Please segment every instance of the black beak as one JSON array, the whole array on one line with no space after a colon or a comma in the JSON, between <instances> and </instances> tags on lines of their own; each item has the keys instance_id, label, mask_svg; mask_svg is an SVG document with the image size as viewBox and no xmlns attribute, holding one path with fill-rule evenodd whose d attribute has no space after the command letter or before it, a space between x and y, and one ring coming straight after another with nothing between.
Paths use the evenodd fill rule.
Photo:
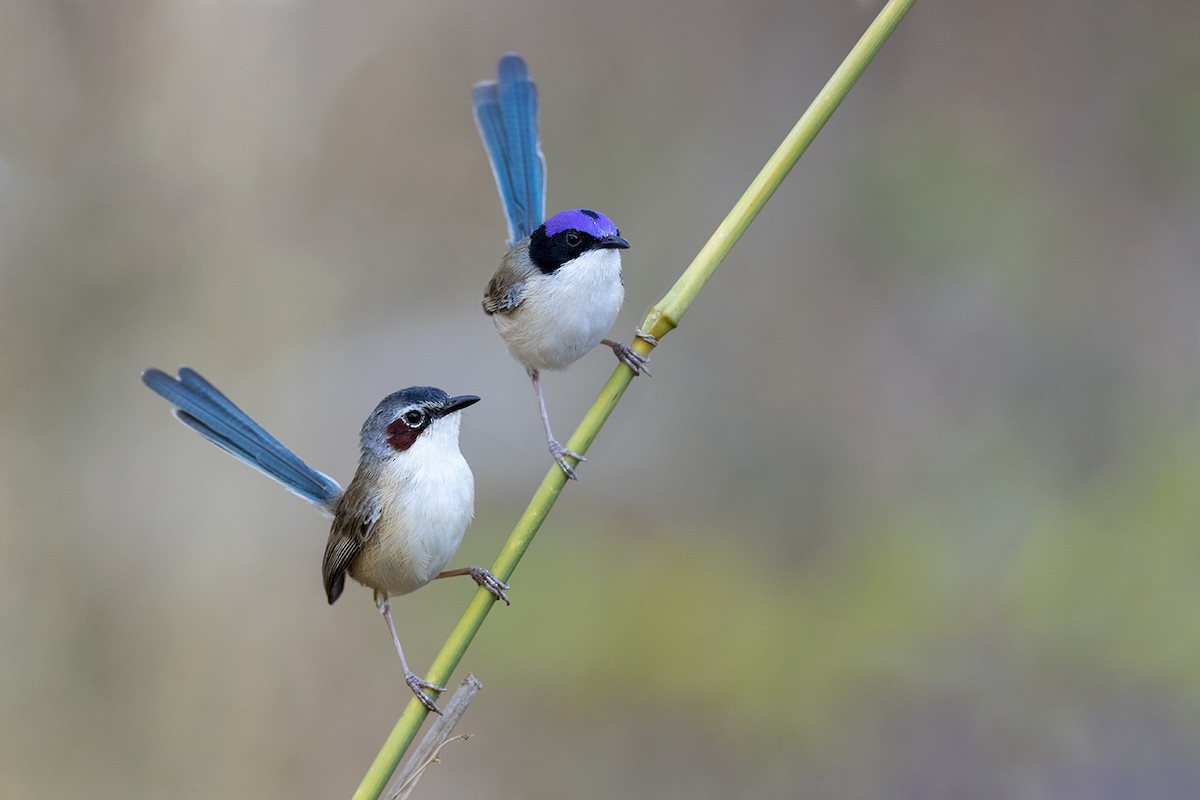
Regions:
<instances>
[{"instance_id":1,"label":"black beak","mask_svg":"<svg viewBox=\"0 0 1200 800\"><path fill-rule=\"evenodd\" d=\"M612 249L628 249L630 245L627 240L618 235L612 235L597 240L596 245L597 248Z\"/></svg>"},{"instance_id":2,"label":"black beak","mask_svg":"<svg viewBox=\"0 0 1200 800\"><path fill-rule=\"evenodd\" d=\"M443 407L442 412L442 416L461 410L474 404L480 401L481 397L470 395L463 395L461 396L451 397Z\"/></svg>"}]
</instances>

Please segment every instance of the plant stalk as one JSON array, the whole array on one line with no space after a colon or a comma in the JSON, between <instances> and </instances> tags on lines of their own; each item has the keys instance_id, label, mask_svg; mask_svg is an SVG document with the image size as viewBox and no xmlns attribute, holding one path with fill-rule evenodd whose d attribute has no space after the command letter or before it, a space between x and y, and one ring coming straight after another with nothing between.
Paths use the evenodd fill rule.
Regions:
<instances>
[{"instance_id":1,"label":"plant stalk","mask_svg":"<svg viewBox=\"0 0 1200 800\"><path fill-rule=\"evenodd\" d=\"M773 155L672 288L650 310L640 330L658 340L674 329L713 273L764 206L912 6L916 0L889 0ZM568 480L557 464L550 468L490 570L501 580L507 582ZM354 800L376 800L419 729L428 712L415 697L409 703L355 793ZM424 677L434 684L445 685L495 602L490 592L478 589ZM618 366L567 443L567 448L584 455L635 375L626 365ZM638 337L632 346L646 356L655 345Z\"/></svg>"}]
</instances>

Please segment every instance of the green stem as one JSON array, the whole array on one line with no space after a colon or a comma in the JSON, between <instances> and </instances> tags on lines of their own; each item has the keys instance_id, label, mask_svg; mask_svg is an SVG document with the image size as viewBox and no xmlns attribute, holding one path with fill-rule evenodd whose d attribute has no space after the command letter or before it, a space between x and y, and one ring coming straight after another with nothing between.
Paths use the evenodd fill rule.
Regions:
<instances>
[{"instance_id":1,"label":"green stem","mask_svg":"<svg viewBox=\"0 0 1200 800\"><path fill-rule=\"evenodd\" d=\"M712 274L747 229L916 0L889 0L805 113L670 291L650 311L640 330L660 339L674 328ZM490 570L503 581L508 580L567 482L563 471L554 465L548 472ZM428 714L422 704L413 697L354 795L355 800L377 799ZM434 684L445 685L495 602L490 594L479 588L424 677ZM585 454L635 375L624 365L617 367L566 446ZM652 344L638 338L633 346L644 355L651 351Z\"/></svg>"}]
</instances>

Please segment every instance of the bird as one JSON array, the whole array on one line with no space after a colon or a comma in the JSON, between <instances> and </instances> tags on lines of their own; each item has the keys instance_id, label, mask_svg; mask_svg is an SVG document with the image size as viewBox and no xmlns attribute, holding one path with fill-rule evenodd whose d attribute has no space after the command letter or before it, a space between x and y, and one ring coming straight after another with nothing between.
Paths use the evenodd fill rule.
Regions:
<instances>
[{"instance_id":1,"label":"bird","mask_svg":"<svg viewBox=\"0 0 1200 800\"><path fill-rule=\"evenodd\" d=\"M606 338L624 301L624 290L620 251L631 246L608 216L588 208L567 209L545 220L545 160L539 142L537 89L521 56L511 53L499 58L496 80L477 83L472 94L474 116L494 174L508 225L508 249L486 288L482 304L514 359L524 366L533 384L550 454L569 480L578 477L568 458L581 462L587 459L561 445L553 435L540 382L543 370L563 370L599 344L606 345L635 375L646 373L648 359L623 343ZM655 344L654 338L638 330L636 335Z\"/></svg>"},{"instance_id":2,"label":"bird","mask_svg":"<svg viewBox=\"0 0 1200 800\"><path fill-rule=\"evenodd\" d=\"M444 570L460 545L474 512L474 476L459 447L460 412L481 400L475 395L452 396L436 387L413 386L385 396L360 429L360 462L345 490L333 479L308 465L193 369L181 367L177 378L152 367L141 374L145 385L174 405L173 415L186 426L333 517L322 563L322 576L328 603L333 604L343 592L347 575L373 591L376 604L385 620L404 671L406 684L429 711L442 713L424 690L442 693L446 689L419 678L409 667L391 615L389 598L410 593L437 578L467 575L508 605L507 586L481 566Z\"/></svg>"}]
</instances>

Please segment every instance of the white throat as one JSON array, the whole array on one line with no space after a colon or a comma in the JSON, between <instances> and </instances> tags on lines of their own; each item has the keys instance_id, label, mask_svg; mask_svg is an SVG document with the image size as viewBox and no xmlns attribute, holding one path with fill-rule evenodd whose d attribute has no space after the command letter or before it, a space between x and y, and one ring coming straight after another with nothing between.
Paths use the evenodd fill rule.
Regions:
<instances>
[{"instance_id":1,"label":"white throat","mask_svg":"<svg viewBox=\"0 0 1200 800\"><path fill-rule=\"evenodd\" d=\"M422 586L442 571L458 549L473 515L474 477L459 448L460 414L453 413L431 423L408 449L389 458L379 478L391 486L381 494L385 499L380 523L400 527L400 536L380 537L391 552L382 555L375 567L379 572L374 578L376 584L382 584L390 594L404 594Z\"/></svg>"},{"instance_id":2,"label":"white throat","mask_svg":"<svg viewBox=\"0 0 1200 800\"><path fill-rule=\"evenodd\" d=\"M624 299L620 251L614 247L588 251L551 274L534 274L527 280L525 300L512 314L495 314L492 318L515 359L528 368L556 370L565 368L600 343L615 321Z\"/></svg>"}]
</instances>

